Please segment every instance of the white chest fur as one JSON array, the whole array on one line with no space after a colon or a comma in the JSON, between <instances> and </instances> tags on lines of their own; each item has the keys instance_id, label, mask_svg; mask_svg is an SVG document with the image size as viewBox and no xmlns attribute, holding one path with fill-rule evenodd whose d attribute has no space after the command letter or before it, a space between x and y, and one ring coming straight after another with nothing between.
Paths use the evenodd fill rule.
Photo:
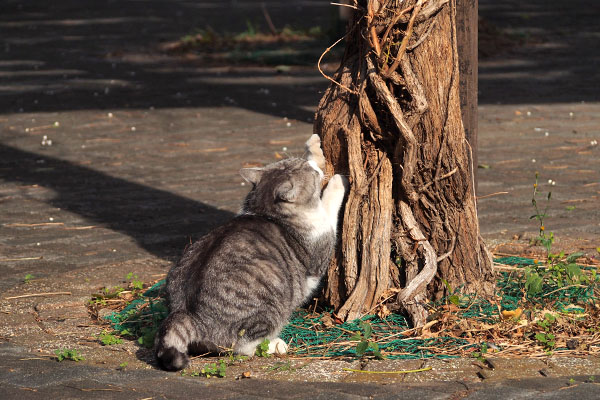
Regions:
<instances>
[{"instance_id":1,"label":"white chest fur","mask_svg":"<svg viewBox=\"0 0 600 400\"><path fill-rule=\"evenodd\" d=\"M306 284L304 296L305 296L305 300L308 296L310 296L312 292L316 289L319 284L320 280L320 277L309 276L306 280Z\"/></svg>"},{"instance_id":2,"label":"white chest fur","mask_svg":"<svg viewBox=\"0 0 600 400\"><path fill-rule=\"evenodd\" d=\"M303 218L307 223L310 227L311 231L311 238L314 240L319 238L326 234L335 233L336 227L337 222L332 221L332 219L325 209L321 203L317 208L309 210L304 214Z\"/></svg>"}]
</instances>

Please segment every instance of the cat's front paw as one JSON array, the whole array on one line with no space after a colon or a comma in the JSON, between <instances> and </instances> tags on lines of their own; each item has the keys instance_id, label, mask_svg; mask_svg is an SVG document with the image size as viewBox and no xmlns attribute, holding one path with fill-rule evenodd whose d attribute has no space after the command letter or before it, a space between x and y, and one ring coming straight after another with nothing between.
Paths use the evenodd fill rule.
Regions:
<instances>
[{"instance_id":1,"label":"cat's front paw","mask_svg":"<svg viewBox=\"0 0 600 400\"><path fill-rule=\"evenodd\" d=\"M270 354L286 354L287 352L288 347L286 343L280 338L275 338L269 342L269 347L267 353Z\"/></svg>"},{"instance_id":2,"label":"cat's front paw","mask_svg":"<svg viewBox=\"0 0 600 400\"><path fill-rule=\"evenodd\" d=\"M330 180L327 186L332 188L330 189L337 193L342 193L342 194L346 193L349 189L349 183L348 178L344 176L339 174L335 174Z\"/></svg>"},{"instance_id":3,"label":"cat's front paw","mask_svg":"<svg viewBox=\"0 0 600 400\"><path fill-rule=\"evenodd\" d=\"M307 160L311 161L311 160L315 162L320 169L324 171L326 166L326 162L321 148L321 141L318 135L313 134L308 140L305 144L306 150L308 153Z\"/></svg>"}]
</instances>

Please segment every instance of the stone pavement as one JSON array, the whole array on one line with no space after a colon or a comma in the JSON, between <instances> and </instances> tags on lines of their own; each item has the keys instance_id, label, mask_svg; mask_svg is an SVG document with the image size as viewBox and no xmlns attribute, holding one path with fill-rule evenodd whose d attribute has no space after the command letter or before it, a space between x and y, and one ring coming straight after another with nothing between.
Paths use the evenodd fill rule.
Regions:
<instances>
[{"instance_id":1,"label":"stone pavement","mask_svg":"<svg viewBox=\"0 0 600 400\"><path fill-rule=\"evenodd\" d=\"M600 362L594 359L505 360L481 382L480 369L469 360L389 362L317 361L295 373L275 373L261 359L232 370L225 382L164 373L151 367L151 354L130 342L103 348L95 337L103 330L91 321L84 301L100 287L120 285L130 271L146 282L162 277L187 243L234 215L247 189L237 173L241 166L268 163L285 156L301 154L303 141L311 134L314 109L327 84L313 67L295 67L281 74L272 66L207 64L201 57L170 56L157 50L158 45L210 24L224 31L244 31L246 19L262 19L258 1L223 2L160 0L145 1L67 0L49 7L46 2L5 0L0 9L0 149L0 397L123 398L188 398L193 391L198 397L231 398L394 397L415 398L599 398ZM578 0L568 7L559 1L503 2L480 0L482 16L512 34L514 47L480 63L479 182L479 215L483 237L498 251L532 251L527 241L536 234L530 203L535 170L540 173L543 191L553 191L547 227L555 232L562 246L593 254L600 243L600 147L592 143L600 139L600 105L598 95L600 41L595 27L600 11L593 1ZM267 6L276 24L292 23L304 27L330 23L330 5L322 1L285 2L268 0ZM411 369L432 366L426 373L381 378L346 372L342 368ZM52 361L51 354L58 348L78 348L87 359L82 363ZM71 294L7 299L18 295L67 291ZM251 369L253 380L233 380L247 368ZM35 276L24 284L27 273ZM116 370L125 361L126 370Z\"/></svg>"}]
</instances>

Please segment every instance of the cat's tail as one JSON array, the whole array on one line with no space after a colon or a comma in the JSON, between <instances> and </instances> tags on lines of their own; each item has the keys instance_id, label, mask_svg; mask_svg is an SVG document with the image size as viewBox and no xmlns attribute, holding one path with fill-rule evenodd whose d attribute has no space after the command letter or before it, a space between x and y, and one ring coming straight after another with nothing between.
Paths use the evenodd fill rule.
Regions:
<instances>
[{"instance_id":1,"label":"cat's tail","mask_svg":"<svg viewBox=\"0 0 600 400\"><path fill-rule=\"evenodd\" d=\"M157 362L160 368L170 371L177 371L186 367L189 362L188 352L189 346L197 340L197 329L192 316L186 312L182 311L178 311L171 314L164 320L157 333L155 341L155 354Z\"/></svg>"}]
</instances>

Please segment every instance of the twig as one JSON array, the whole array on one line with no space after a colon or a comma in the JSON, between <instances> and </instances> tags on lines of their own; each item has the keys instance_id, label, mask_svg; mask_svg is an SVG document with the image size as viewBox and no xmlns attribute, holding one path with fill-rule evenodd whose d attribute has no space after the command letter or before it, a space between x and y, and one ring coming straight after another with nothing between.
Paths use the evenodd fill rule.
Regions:
<instances>
[{"instance_id":1,"label":"twig","mask_svg":"<svg viewBox=\"0 0 600 400\"><path fill-rule=\"evenodd\" d=\"M330 5L340 6L345 7L351 8L357 10L358 10L358 7L354 5L342 3L337 3L331 2Z\"/></svg>"},{"instance_id":2,"label":"twig","mask_svg":"<svg viewBox=\"0 0 600 400\"><path fill-rule=\"evenodd\" d=\"M0 262L20 261L31 260L39 260L43 259L43 256L38 256L40 257L32 257L14 258L0 259Z\"/></svg>"},{"instance_id":3,"label":"twig","mask_svg":"<svg viewBox=\"0 0 600 400\"><path fill-rule=\"evenodd\" d=\"M402 58L405 52L411 35L413 30L415 20L421 9L423 5L423 3L428 0L419 0L415 6L410 19L408 25L406 32L402 41L399 49L396 58L391 66L382 73L383 76L387 78L396 70L399 65Z\"/></svg>"},{"instance_id":4,"label":"twig","mask_svg":"<svg viewBox=\"0 0 600 400\"><path fill-rule=\"evenodd\" d=\"M455 167L454 169L440 177L436 178L430 182L426 183L421 189L422 192L435 182L445 179L451 176L457 172L458 171L458 167Z\"/></svg>"},{"instance_id":5,"label":"twig","mask_svg":"<svg viewBox=\"0 0 600 400\"><path fill-rule=\"evenodd\" d=\"M79 390L83 392L103 391L113 391L120 392L124 391L122 389L112 388L79 388L75 386L65 385L63 385L63 386Z\"/></svg>"},{"instance_id":6,"label":"twig","mask_svg":"<svg viewBox=\"0 0 600 400\"><path fill-rule=\"evenodd\" d=\"M36 223L32 224L20 223L16 223L6 224L3 226L8 227L28 227L47 226L53 226L64 225L64 223L58 222L54 222L50 223Z\"/></svg>"},{"instance_id":7,"label":"twig","mask_svg":"<svg viewBox=\"0 0 600 400\"><path fill-rule=\"evenodd\" d=\"M480 196L476 196L476 199L481 199L490 197L498 195L507 194L509 194L509 192L504 191L502 192L497 192L485 195Z\"/></svg>"},{"instance_id":8,"label":"twig","mask_svg":"<svg viewBox=\"0 0 600 400\"><path fill-rule=\"evenodd\" d=\"M542 297L546 297L556 292L567 289L575 287L586 287L588 286L577 284L572 284L574 285L570 285L559 288L550 292L544 294Z\"/></svg>"},{"instance_id":9,"label":"twig","mask_svg":"<svg viewBox=\"0 0 600 400\"><path fill-rule=\"evenodd\" d=\"M452 242L450 248L450 250L443 254L437 257L437 262L438 264L445 259L451 255L454 250L456 242L456 236L458 235L453 235L452 238Z\"/></svg>"},{"instance_id":10,"label":"twig","mask_svg":"<svg viewBox=\"0 0 600 400\"><path fill-rule=\"evenodd\" d=\"M424 42L424 40L428 37L431 32L437 21L438 20L433 20L433 21L427 29L427 31L413 44L407 47L407 51L411 51L415 49L417 47Z\"/></svg>"},{"instance_id":11,"label":"twig","mask_svg":"<svg viewBox=\"0 0 600 400\"><path fill-rule=\"evenodd\" d=\"M412 370L390 371L379 371L361 370L345 368L342 369L345 371L362 373L375 374L403 374L420 372L432 370L432 367L427 367L425 368Z\"/></svg>"},{"instance_id":12,"label":"twig","mask_svg":"<svg viewBox=\"0 0 600 400\"><path fill-rule=\"evenodd\" d=\"M319 58L317 63L317 67L319 71L324 77L340 87L345 90L356 95L359 95L358 91L351 89L340 83L326 74L325 74L320 65L322 60L327 53L334 47L352 33L360 21L357 22L352 28L347 31L347 33L336 41L323 52Z\"/></svg>"},{"instance_id":13,"label":"twig","mask_svg":"<svg viewBox=\"0 0 600 400\"><path fill-rule=\"evenodd\" d=\"M23 358L19 359L19 361L36 360L44 360L49 358L53 358L55 356L48 355L47 356L39 357L33 357ZM44 358L45 357L47 358Z\"/></svg>"},{"instance_id":14,"label":"twig","mask_svg":"<svg viewBox=\"0 0 600 400\"><path fill-rule=\"evenodd\" d=\"M95 228L97 228L98 227L93 225L91 226L86 226L70 227L66 227L63 229L68 230L87 230Z\"/></svg>"},{"instance_id":15,"label":"twig","mask_svg":"<svg viewBox=\"0 0 600 400\"><path fill-rule=\"evenodd\" d=\"M381 53L381 49L377 33L376 28L372 23L374 14L372 7L373 2L368 2L368 20L367 24L371 27L369 28L370 38L370 42L371 46L375 51L378 58Z\"/></svg>"},{"instance_id":16,"label":"twig","mask_svg":"<svg viewBox=\"0 0 600 400\"><path fill-rule=\"evenodd\" d=\"M393 27L407 11L409 11L415 7L411 6L407 8L402 10L395 16L393 21L389 24L387 29L382 38L380 46L385 43Z\"/></svg>"},{"instance_id":17,"label":"twig","mask_svg":"<svg viewBox=\"0 0 600 400\"><path fill-rule=\"evenodd\" d=\"M39 297L49 296L60 295L70 295L73 293L69 292L49 292L47 293L38 293L28 294L16 296L8 297L4 298L4 300L18 299L18 298Z\"/></svg>"},{"instance_id":18,"label":"twig","mask_svg":"<svg viewBox=\"0 0 600 400\"><path fill-rule=\"evenodd\" d=\"M273 23L269 13L266 7L266 6L265 2L261 3L261 9L262 11L268 26L271 31L273 35L277 36L279 34Z\"/></svg>"}]
</instances>

